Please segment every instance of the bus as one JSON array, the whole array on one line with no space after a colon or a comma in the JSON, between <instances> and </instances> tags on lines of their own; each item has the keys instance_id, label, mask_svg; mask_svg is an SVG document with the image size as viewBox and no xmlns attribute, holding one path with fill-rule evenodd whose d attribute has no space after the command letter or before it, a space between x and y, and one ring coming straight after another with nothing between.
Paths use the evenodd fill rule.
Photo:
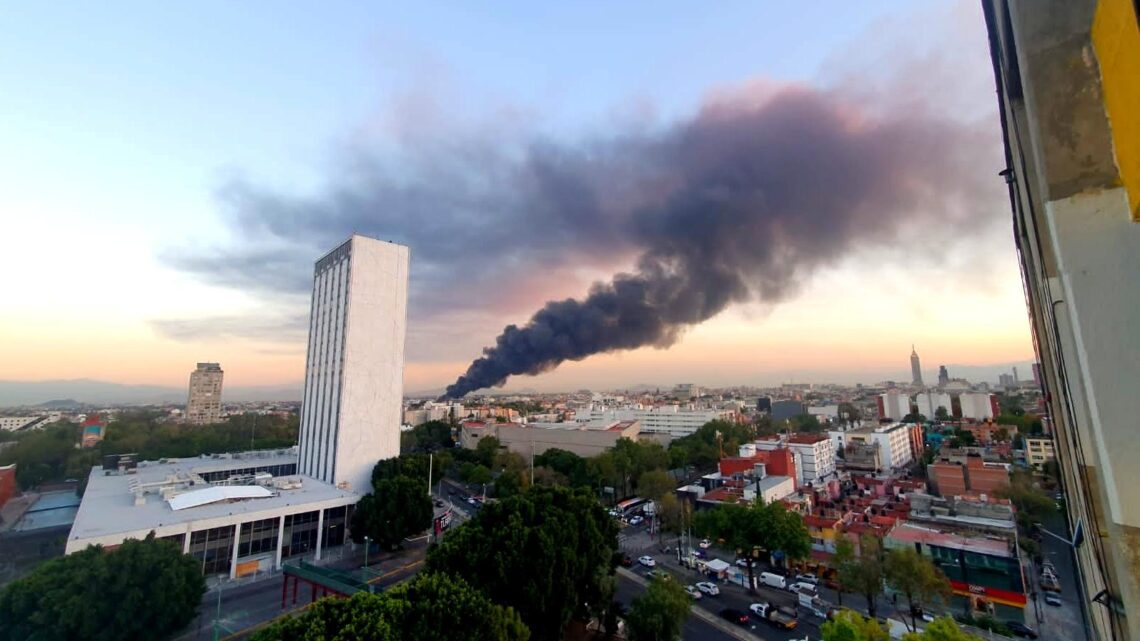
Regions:
<instances>
[{"instance_id":1,"label":"bus","mask_svg":"<svg viewBox=\"0 0 1140 641\"><path fill-rule=\"evenodd\" d=\"M651 502L647 499L639 498L635 497L619 502L611 512L614 517L627 517L638 510L643 508Z\"/></svg>"}]
</instances>

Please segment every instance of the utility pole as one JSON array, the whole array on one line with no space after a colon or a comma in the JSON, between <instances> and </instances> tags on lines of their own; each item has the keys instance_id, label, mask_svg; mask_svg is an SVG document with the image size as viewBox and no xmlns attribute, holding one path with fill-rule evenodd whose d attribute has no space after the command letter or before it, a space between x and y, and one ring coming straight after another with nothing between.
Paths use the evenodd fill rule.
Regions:
<instances>
[{"instance_id":1,"label":"utility pole","mask_svg":"<svg viewBox=\"0 0 1140 641\"><path fill-rule=\"evenodd\" d=\"M213 640L217 641L219 637L221 614L222 585L219 581L218 588L218 595L216 616L215 618Z\"/></svg>"},{"instance_id":2,"label":"utility pole","mask_svg":"<svg viewBox=\"0 0 1140 641\"><path fill-rule=\"evenodd\" d=\"M431 496L432 480L433 458L433 454L429 452L429 463L428 486L428 491L429 499Z\"/></svg>"}]
</instances>

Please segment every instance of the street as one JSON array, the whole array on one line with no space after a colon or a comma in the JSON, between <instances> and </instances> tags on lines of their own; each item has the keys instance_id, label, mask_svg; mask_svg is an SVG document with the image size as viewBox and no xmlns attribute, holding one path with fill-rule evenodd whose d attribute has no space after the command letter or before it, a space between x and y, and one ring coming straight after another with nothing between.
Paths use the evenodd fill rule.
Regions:
<instances>
[{"instance_id":1,"label":"street","mask_svg":"<svg viewBox=\"0 0 1140 641\"><path fill-rule=\"evenodd\" d=\"M1043 593L1039 588L1040 568L1029 569L1033 576L1029 578L1037 594L1037 612L1040 619L1035 626L1043 639L1051 641L1085 641L1087 637L1080 606L1075 565L1071 548L1064 542L1045 534L1041 542L1043 557L1054 564L1062 590L1060 596L1062 603L1060 607L1047 605L1043 599ZM1067 538L1069 534L1063 512L1058 511L1042 523L1049 531Z\"/></svg>"}]
</instances>

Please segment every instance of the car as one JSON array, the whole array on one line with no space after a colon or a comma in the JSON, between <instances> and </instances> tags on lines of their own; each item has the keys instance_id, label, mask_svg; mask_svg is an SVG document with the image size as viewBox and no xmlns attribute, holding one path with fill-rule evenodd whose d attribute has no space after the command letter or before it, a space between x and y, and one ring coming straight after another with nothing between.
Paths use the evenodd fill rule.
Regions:
<instances>
[{"instance_id":1,"label":"car","mask_svg":"<svg viewBox=\"0 0 1140 641\"><path fill-rule=\"evenodd\" d=\"M698 558L702 559L706 559L708 556L706 551L701 549L693 550L693 555Z\"/></svg>"},{"instance_id":2,"label":"car","mask_svg":"<svg viewBox=\"0 0 1140 641\"><path fill-rule=\"evenodd\" d=\"M702 597L702 593L693 585L688 585L684 587L684 591L694 600L700 600Z\"/></svg>"},{"instance_id":3,"label":"car","mask_svg":"<svg viewBox=\"0 0 1140 641\"><path fill-rule=\"evenodd\" d=\"M810 574L797 574L794 579L795 582L809 583L818 586L819 582L819 578L817 576Z\"/></svg>"},{"instance_id":4,"label":"car","mask_svg":"<svg viewBox=\"0 0 1140 641\"><path fill-rule=\"evenodd\" d=\"M748 614L740 610L733 608L727 608L720 611L719 616L728 621L741 625L747 625L749 622L749 618Z\"/></svg>"},{"instance_id":5,"label":"car","mask_svg":"<svg viewBox=\"0 0 1140 641\"><path fill-rule=\"evenodd\" d=\"M478 504L478 501L474 498L476 497L468 497L465 501L470 505L474 506Z\"/></svg>"},{"instance_id":6,"label":"car","mask_svg":"<svg viewBox=\"0 0 1140 641\"><path fill-rule=\"evenodd\" d=\"M671 579L671 575L663 570L651 570L645 574L646 576L652 579L669 580Z\"/></svg>"},{"instance_id":7,"label":"car","mask_svg":"<svg viewBox=\"0 0 1140 641\"><path fill-rule=\"evenodd\" d=\"M1060 501L1064 499L1064 497L1063 493L1059 492L1057 492L1054 496L1055 501Z\"/></svg>"},{"instance_id":8,"label":"car","mask_svg":"<svg viewBox=\"0 0 1140 641\"><path fill-rule=\"evenodd\" d=\"M631 526L635 526L639 525L644 522L644 517L640 516L634 516L628 520L628 524Z\"/></svg>"},{"instance_id":9,"label":"car","mask_svg":"<svg viewBox=\"0 0 1140 641\"><path fill-rule=\"evenodd\" d=\"M709 596L716 596L720 594L719 588L716 584L709 582L699 582L694 585L702 593Z\"/></svg>"},{"instance_id":10,"label":"car","mask_svg":"<svg viewBox=\"0 0 1140 641\"><path fill-rule=\"evenodd\" d=\"M841 586L837 580L833 578L829 578L824 581L824 585L828 588L834 590L839 590Z\"/></svg>"},{"instance_id":11,"label":"car","mask_svg":"<svg viewBox=\"0 0 1140 641\"><path fill-rule=\"evenodd\" d=\"M651 568L656 566L655 559L651 556L645 555L638 558L638 563L646 567L650 567Z\"/></svg>"},{"instance_id":12,"label":"car","mask_svg":"<svg viewBox=\"0 0 1140 641\"><path fill-rule=\"evenodd\" d=\"M711 545L711 541L708 539L702 539L698 544L699 548L704 549L708 549Z\"/></svg>"},{"instance_id":13,"label":"car","mask_svg":"<svg viewBox=\"0 0 1140 641\"><path fill-rule=\"evenodd\" d=\"M1038 639L1038 634L1034 629L1023 623L1016 621L1005 621L1005 626L1016 636L1024 638L1034 639Z\"/></svg>"},{"instance_id":14,"label":"car","mask_svg":"<svg viewBox=\"0 0 1140 641\"><path fill-rule=\"evenodd\" d=\"M735 563L738 567L747 568L749 564L749 560L746 558L740 558L736 559Z\"/></svg>"},{"instance_id":15,"label":"car","mask_svg":"<svg viewBox=\"0 0 1140 641\"><path fill-rule=\"evenodd\" d=\"M441 499L437 499L435 500L434 501L434 506L437 507L444 507L444 503Z\"/></svg>"},{"instance_id":16,"label":"car","mask_svg":"<svg viewBox=\"0 0 1140 641\"><path fill-rule=\"evenodd\" d=\"M766 619L768 610L770 606L768 603L762 602L757 603L753 603L749 606L749 610L757 617L761 619Z\"/></svg>"},{"instance_id":17,"label":"car","mask_svg":"<svg viewBox=\"0 0 1140 641\"><path fill-rule=\"evenodd\" d=\"M788 591L795 593L805 593L813 596L817 596L818 592L816 584L798 581L791 583L788 587Z\"/></svg>"},{"instance_id":18,"label":"car","mask_svg":"<svg viewBox=\"0 0 1140 641\"><path fill-rule=\"evenodd\" d=\"M1059 595L1053 592L1044 592L1044 600L1048 605L1055 606L1062 606L1062 601Z\"/></svg>"},{"instance_id":19,"label":"car","mask_svg":"<svg viewBox=\"0 0 1140 641\"><path fill-rule=\"evenodd\" d=\"M622 567L631 567L633 564L633 559L628 555L623 555L621 562Z\"/></svg>"}]
</instances>

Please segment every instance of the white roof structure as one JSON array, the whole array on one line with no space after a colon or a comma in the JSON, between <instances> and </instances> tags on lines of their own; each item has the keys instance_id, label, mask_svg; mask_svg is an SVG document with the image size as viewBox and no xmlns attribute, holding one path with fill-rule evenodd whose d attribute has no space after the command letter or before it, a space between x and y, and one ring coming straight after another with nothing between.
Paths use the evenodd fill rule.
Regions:
<instances>
[{"instance_id":1,"label":"white roof structure","mask_svg":"<svg viewBox=\"0 0 1140 641\"><path fill-rule=\"evenodd\" d=\"M187 492L171 497L168 501L172 510L180 510L222 501L245 499L269 498L275 495L267 489L260 486L250 486L216 486Z\"/></svg>"},{"instance_id":2,"label":"white roof structure","mask_svg":"<svg viewBox=\"0 0 1140 641\"><path fill-rule=\"evenodd\" d=\"M722 572L730 568L732 566L723 560L714 558L707 562L706 565L708 569L714 572Z\"/></svg>"}]
</instances>

